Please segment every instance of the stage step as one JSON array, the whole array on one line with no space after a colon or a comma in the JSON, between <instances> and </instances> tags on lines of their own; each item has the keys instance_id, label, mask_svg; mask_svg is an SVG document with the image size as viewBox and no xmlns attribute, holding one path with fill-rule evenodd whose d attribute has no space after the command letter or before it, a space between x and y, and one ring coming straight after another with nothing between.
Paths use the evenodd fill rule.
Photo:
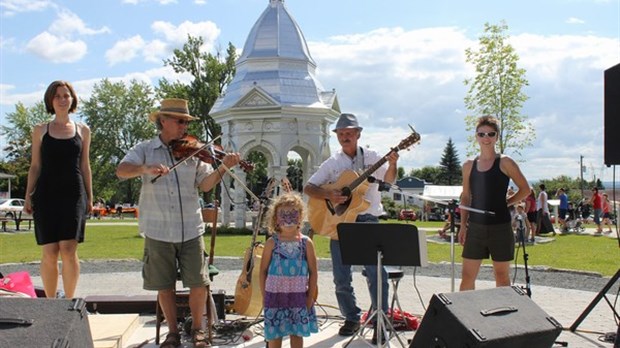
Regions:
<instances>
[{"instance_id":1,"label":"stage step","mask_svg":"<svg viewBox=\"0 0 620 348\"><path fill-rule=\"evenodd\" d=\"M123 348L129 338L139 326L139 314L89 314L88 319L95 348Z\"/></svg>"}]
</instances>

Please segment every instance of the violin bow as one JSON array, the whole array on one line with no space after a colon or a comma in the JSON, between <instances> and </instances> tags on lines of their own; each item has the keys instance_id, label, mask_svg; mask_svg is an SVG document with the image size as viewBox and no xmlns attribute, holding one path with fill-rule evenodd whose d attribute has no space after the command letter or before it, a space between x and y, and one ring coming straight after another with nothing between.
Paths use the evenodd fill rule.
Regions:
<instances>
[{"instance_id":1,"label":"violin bow","mask_svg":"<svg viewBox=\"0 0 620 348\"><path fill-rule=\"evenodd\" d=\"M213 144L217 139L221 137L221 134L216 137L202 146L197 149L183 159L180 160L168 169L171 171L174 170L180 165L186 161L190 158L196 155L202 151L206 148L213 145ZM162 175L162 173L151 179L151 183L155 183Z\"/></svg>"}]
</instances>

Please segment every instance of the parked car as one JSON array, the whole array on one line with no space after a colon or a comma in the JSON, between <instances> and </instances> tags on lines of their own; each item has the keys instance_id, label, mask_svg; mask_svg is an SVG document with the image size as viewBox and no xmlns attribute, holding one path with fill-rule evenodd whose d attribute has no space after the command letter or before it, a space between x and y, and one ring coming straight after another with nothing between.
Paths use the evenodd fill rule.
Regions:
<instances>
[{"instance_id":1,"label":"parked car","mask_svg":"<svg viewBox=\"0 0 620 348\"><path fill-rule=\"evenodd\" d=\"M26 216L26 214L22 212L25 203L24 199L13 198L9 199L0 199L0 216L9 219L13 219L17 216L18 217L30 217L30 215Z\"/></svg>"},{"instance_id":2,"label":"parked car","mask_svg":"<svg viewBox=\"0 0 620 348\"><path fill-rule=\"evenodd\" d=\"M401 209L398 216L398 220L407 220L414 221L418 218L413 210L409 210Z\"/></svg>"},{"instance_id":3,"label":"parked car","mask_svg":"<svg viewBox=\"0 0 620 348\"><path fill-rule=\"evenodd\" d=\"M444 209L440 208L432 208L427 217L428 221L444 221L445 219L445 214Z\"/></svg>"}]
</instances>

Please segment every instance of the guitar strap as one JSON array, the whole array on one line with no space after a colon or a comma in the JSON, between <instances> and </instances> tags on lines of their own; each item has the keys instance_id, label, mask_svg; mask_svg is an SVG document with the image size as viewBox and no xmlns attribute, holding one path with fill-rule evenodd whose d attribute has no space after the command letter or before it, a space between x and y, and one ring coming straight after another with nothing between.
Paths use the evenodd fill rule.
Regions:
<instances>
[{"instance_id":1,"label":"guitar strap","mask_svg":"<svg viewBox=\"0 0 620 348\"><path fill-rule=\"evenodd\" d=\"M353 159L352 168L358 174L363 172L364 168L364 152L362 147L360 145L357 150L356 157Z\"/></svg>"}]
</instances>

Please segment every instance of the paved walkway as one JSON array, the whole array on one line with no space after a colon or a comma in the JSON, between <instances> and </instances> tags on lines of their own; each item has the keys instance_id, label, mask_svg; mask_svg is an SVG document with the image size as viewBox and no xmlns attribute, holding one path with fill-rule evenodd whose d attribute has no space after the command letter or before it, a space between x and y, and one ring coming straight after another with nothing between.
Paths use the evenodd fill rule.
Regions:
<instances>
[{"instance_id":1,"label":"paved walkway","mask_svg":"<svg viewBox=\"0 0 620 348\"><path fill-rule=\"evenodd\" d=\"M541 286L534 286L532 290L532 300L549 315L555 318L565 329L556 340L567 342L569 347L612 347L613 344L599 341L600 337L609 332L616 332L617 328L612 310L603 298L598 304L586 317L574 333L568 330L594 299L598 293ZM349 340L336 334L341 323L334 294L331 272L319 272L319 308L318 313L322 315L320 332L306 339L305 347L341 347ZM142 280L139 272L83 274L80 279L77 292L80 297L95 295L126 295L155 294L142 289ZM420 276L414 277L409 275L401 280L398 296L403 310L421 317L424 313L432 295L439 293L450 293L452 279ZM155 332L153 316L143 316L139 327L124 345L125 348L148 347L158 347L154 344ZM222 347L265 347L260 335L262 327L258 324L249 327L251 334L254 338L246 342L242 342L241 331L232 336L241 339L235 344L217 334L215 343ZM239 271L222 271L215 279L212 289L225 291L227 295L234 295L235 284L239 275ZM364 309L369 308L370 300L364 277L358 272L354 272L354 286L360 307ZM370 341L370 333L365 339L357 338L348 347L366 347ZM488 281L478 281L478 289L493 288L494 284ZM414 332L403 332L401 337L408 348L407 339L413 338ZM33 277L34 285L41 285L40 277ZM393 339L390 346L396 347L400 346L397 340ZM228 322L239 317L231 315L226 316ZM620 286L620 280L613 288ZM290 346L286 340L284 347ZM165 337L165 325L162 333ZM183 347L191 347L190 343ZM390 299L393 293L390 289Z\"/></svg>"}]
</instances>

